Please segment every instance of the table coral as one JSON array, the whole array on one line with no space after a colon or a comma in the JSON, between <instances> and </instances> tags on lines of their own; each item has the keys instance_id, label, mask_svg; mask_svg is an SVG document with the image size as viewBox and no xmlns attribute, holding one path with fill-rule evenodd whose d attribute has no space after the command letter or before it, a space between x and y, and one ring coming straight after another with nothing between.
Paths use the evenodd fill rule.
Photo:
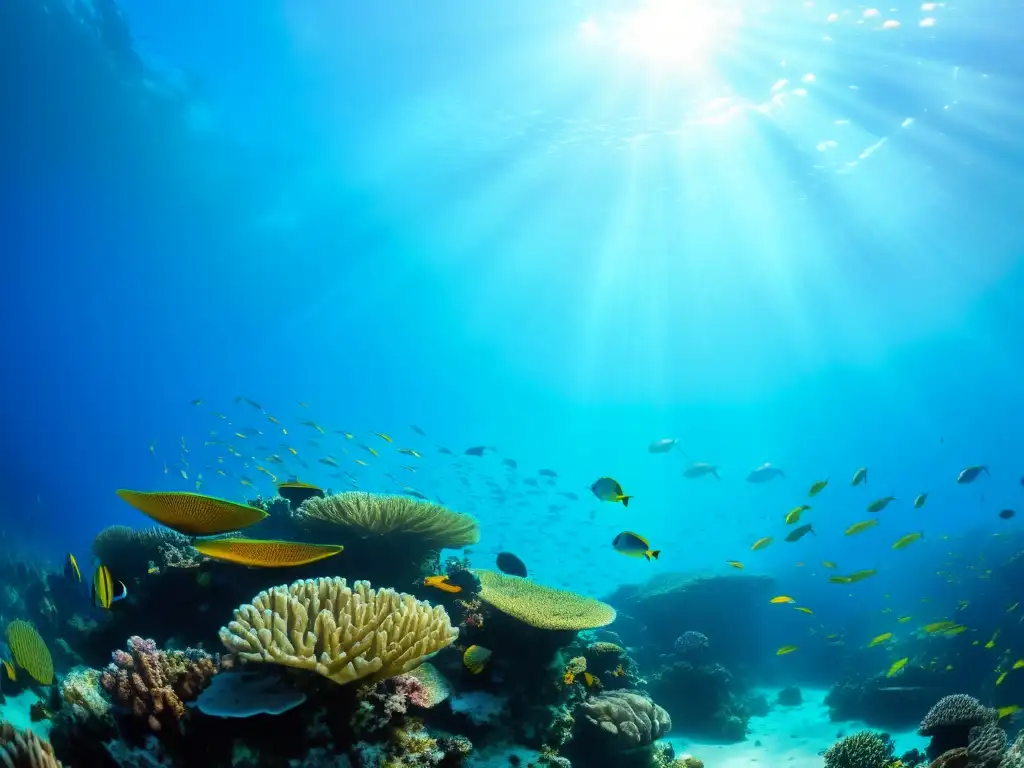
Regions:
<instances>
[{"instance_id":1,"label":"table coral","mask_svg":"<svg viewBox=\"0 0 1024 768\"><path fill-rule=\"evenodd\" d=\"M155 641L133 636L128 641L128 650L113 651L112 661L101 674L100 683L116 703L129 709L135 716L146 719L153 731L160 731L164 724L180 720L186 713L184 702L195 699L221 667L220 659L195 649L169 652L157 649Z\"/></svg>"}]
</instances>

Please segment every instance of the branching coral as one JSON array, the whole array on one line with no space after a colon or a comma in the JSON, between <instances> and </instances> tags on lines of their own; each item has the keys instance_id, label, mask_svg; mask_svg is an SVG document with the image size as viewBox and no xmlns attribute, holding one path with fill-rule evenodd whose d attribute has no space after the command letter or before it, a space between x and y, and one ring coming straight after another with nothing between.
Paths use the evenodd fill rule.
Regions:
<instances>
[{"instance_id":1,"label":"branching coral","mask_svg":"<svg viewBox=\"0 0 1024 768\"><path fill-rule=\"evenodd\" d=\"M560 630L579 630L590 629L610 624L616 618L616 611L610 606L600 601L568 591L544 586L522 578L488 570L473 571L480 580L480 599L502 612L539 629Z\"/></svg>"},{"instance_id":2,"label":"branching coral","mask_svg":"<svg viewBox=\"0 0 1024 768\"><path fill-rule=\"evenodd\" d=\"M186 713L184 702L195 699L220 668L220 659L195 649L169 652L158 650L154 641L135 636L128 640L128 651L114 651L112 661L102 673L100 683L117 703L130 709L135 716L146 719L152 729L159 732L165 723L179 721Z\"/></svg>"},{"instance_id":3,"label":"branching coral","mask_svg":"<svg viewBox=\"0 0 1024 768\"><path fill-rule=\"evenodd\" d=\"M893 745L887 738L870 731L862 731L847 737L843 738L824 753L825 768L886 768L893 760Z\"/></svg>"},{"instance_id":4,"label":"branching coral","mask_svg":"<svg viewBox=\"0 0 1024 768\"><path fill-rule=\"evenodd\" d=\"M20 731L7 723L0 723L0 763L7 768L61 768L61 763L56 759L52 746L46 741L39 738L31 731Z\"/></svg>"},{"instance_id":5,"label":"branching coral","mask_svg":"<svg viewBox=\"0 0 1024 768\"><path fill-rule=\"evenodd\" d=\"M251 602L236 609L233 620L219 632L226 647L245 661L268 662L312 670L339 684L361 679L367 682L384 679L411 671L428 656L453 643L458 635L444 609L389 589L373 590L367 582L356 582L350 590L344 579L302 580L261 592Z\"/></svg>"}]
</instances>

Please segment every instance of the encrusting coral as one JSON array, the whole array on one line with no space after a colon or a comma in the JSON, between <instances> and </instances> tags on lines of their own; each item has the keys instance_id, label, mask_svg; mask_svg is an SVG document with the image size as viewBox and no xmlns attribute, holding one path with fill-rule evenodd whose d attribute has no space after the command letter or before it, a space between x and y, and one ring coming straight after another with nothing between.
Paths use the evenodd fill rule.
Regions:
<instances>
[{"instance_id":1,"label":"encrusting coral","mask_svg":"<svg viewBox=\"0 0 1024 768\"><path fill-rule=\"evenodd\" d=\"M112 661L101 674L100 683L116 703L127 708L137 717L145 719L152 730L160 731L165 723L178 721L187 714L184 702L194 700L221 668L220 659L195 649L184 651L160 651L154 641L135 636L128 640L128 651L117 650L112 655Z\"/></svg>"},{"instance_id":2,"label":"encrusting coral","mask_svg":"<svg viewBox=\"0 0 1024 768\"><path fill-rule=\"evenodd\" d=\"M480 579L479 599L500 611L538 629L557 630L579 630L592 629L610 624L616 617L615 609L601 601L569 591L545 586L519 577L488 570L476 570L472 572Z\"/></svg>"},{"instance_id":3,"label":"encrusting coral","mask_svg":"<svg viewBox=\"0 0 1024 768\"><path fill-rule=\"evenodd\" d=\"M6 631L7 643L16 662L21 667L35 680L44 685L48 685L53 682L54 672L53 660L44 640L34 626L29 622L21 620L15 620L8 625Z\"/></svg>"},{"instance_id":4,"label":"encrusting coral","mask_svg":"<svg viewBox=\"0 0 1024 768\"><path fill-rule=\"evenodd\" d=\"M47 741L41 739L30 730L20 731L9 724L0 722L0 764L7 768L61 768L62 764L57 760L52 747Z\"/></svg>"},{"instance_id":5,"label":"encrusting coral","mask_svg":"<svg viewBox=\"0 0 1024 768\"><path fill-rule=\"evenodd\" d=\"M371 682L403 674L420 665L426 657L450 645L459 636L444 609L390 589L373 590L368 582L358 581L350 589L343 578L323 578L316 580L302 580L258 593L252 602L235 609L233 620L219 632L225 646L245 661L275 663L314 671L339 684L360 680Z\"/></svg>"},{"instance_id":6,"label":"encrusting coral","mask_svg":"<svg viewBox=\"0 0 1024 768\"><path fill-rule=\"evenodd\" d=\"M887 768L893 760L893 745L887 738L870 731L863 731L843 738L827 750L824 755L825 768Z\"/></svg>"}]
</instances>

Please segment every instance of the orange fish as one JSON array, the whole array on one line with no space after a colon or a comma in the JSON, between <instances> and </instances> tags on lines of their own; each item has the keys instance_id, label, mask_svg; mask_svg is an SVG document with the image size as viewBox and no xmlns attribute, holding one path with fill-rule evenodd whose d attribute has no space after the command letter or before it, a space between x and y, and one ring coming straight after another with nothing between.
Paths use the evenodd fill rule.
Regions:
<instances>
[{"instance_id":1,"label":"orange fish","mask_svg":"<svg viewBox=\"0 0 1024 768\"><path fill-rule=\"evenodd\" d=\"M449 593L457 593L462 591L461 587L448 583L448 577L445 575L434 575L424 579L424 585L436 588Z\"/></svg>"}]
</instances>

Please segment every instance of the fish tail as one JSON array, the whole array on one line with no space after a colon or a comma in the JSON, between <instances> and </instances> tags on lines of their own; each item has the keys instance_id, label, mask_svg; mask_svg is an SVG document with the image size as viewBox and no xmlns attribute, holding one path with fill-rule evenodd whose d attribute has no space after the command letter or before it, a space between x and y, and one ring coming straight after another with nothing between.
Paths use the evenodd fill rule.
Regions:
<instances>
[{"instance_id":1,"label":"fish tail","mask_svg":"<svg viewBox=\"0 0 1024 768\"><path fill-rule=\"evenodd\" d=\"M660 550L653 550L646 553L646 555L649 562L652 559L658 560L660 554Z\"/></svg>"},{"instance_id":2,"label":"fish tail","mask_svg":"<svg viewBox=\"0 0 1024 768\"><path fill-rule=\"evenodd\" d=\"M809 526L808 531L811 534L816 536L816 533L813 528Z\"/></svg>"},{"instance_id":3,"label":"fish tail","mask_svg":"<svg viewBox=\"0 0 1024 768\"><path fill-rule=\"evenodd\" d=\"M122 593L116 597L112 597L111 602L116 602L125 599L128 595L128 589L122 580L118 582L122 588Z\"/></svg>"},{"instance_id":4,"label":"fish tail","mask_svg":"<svg viewBox=\"0 0 1024 768\"><path fill-rule=\"evenodd\" d=\"M720 481L720 477L717 472L718 471L713 469L712 471L711 469L711 473L715 478L715 479Z\"/></svg>"},{"instance_id":5,"label":"fish tail","mask_svg":"<svg viewBox=\"0 0 1024 768\"><path fill-rule=\"evenodd\" d=\"M628 507L628 504L629 500L633 497L629 496L621 496L620 500L624 507Z\"/></svg>"}]
</instances>

